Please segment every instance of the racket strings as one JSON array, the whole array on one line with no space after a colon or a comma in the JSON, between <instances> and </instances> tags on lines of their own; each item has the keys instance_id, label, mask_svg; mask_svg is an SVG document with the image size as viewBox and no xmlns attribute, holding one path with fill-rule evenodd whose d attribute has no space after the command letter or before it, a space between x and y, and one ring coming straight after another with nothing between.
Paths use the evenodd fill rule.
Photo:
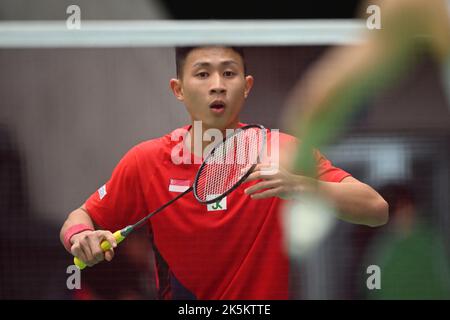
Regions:
<instances>
[{"instance_id":1,"label":"racket strings","mask_svg":"<svg viewBox=\"0 0 450 320\"><path fill-rule=\"evenodd\" d=\"M204 165L199 173L195 192L200 201L208 201L217 198L231 189L243 178L257 161L263 146L264 140L264 133L262 129L258 127L252 127L245 129L240 129L233 135L227 138L213 149L211 153L205 161Z\"/></svg>"}]
</instances>

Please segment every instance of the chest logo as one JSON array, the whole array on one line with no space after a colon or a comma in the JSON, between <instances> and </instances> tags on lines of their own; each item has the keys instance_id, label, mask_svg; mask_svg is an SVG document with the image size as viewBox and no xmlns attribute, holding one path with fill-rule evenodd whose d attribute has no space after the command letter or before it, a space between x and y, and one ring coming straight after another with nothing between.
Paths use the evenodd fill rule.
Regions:
<instances>
[{"instance_id":1,"label":"chest logo","mask_svg":"<svg viewBox=\"0 0 450 320\"><path fill-rule=\"evenodd\" d=\"M227 197L225 197L222 199L214 203L210 204L207 205L207 211L219 211L226 210L227 208ZM219 195L213 195L210 197L215 197Z\"/></svg>"}]
</instances>

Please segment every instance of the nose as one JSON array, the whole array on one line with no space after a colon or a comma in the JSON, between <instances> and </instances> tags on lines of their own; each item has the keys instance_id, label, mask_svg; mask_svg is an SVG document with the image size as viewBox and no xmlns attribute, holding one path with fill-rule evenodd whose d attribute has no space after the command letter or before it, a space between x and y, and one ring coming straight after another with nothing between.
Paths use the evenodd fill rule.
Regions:
<instances>
[{"instance_id":1,"label":"nose","mask_svg":"<svg viewBox=\"0 0 450 320\"><path fill-rule=\"evenodd\" d=\"M224 83L223 79L220 75L216 74L215 75L211 77L211 83L210 94L222 94L226 92L225 84Z\"/></svg>"}]
</instances>

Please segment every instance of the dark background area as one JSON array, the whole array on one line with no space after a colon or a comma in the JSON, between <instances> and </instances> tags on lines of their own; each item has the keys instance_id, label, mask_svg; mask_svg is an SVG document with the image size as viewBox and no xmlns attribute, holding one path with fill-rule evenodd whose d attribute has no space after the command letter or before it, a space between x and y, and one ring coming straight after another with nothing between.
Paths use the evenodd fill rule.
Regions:
<instances>
[{"instance_id":1,"label":"dark background area","mask_svg":"<svg viewBox=\"0 0 450 320\"><path fill-rule=\"evenodd\" d=\"M361 0L331 1L242 1L233 0L220 2L204 1L150 0L130 0L125 2L120 0L40 0L36 1L20 0L3 0L0 6L0 20L57 20L64 19L65 13L65 8L72 4L79 5L82 10L82 18L93 20L123 19L128 20L151 19L163 18L184 20L189 19L348 19L356 17Z\"/></svg>"},{"instance_id":2,"label":"dark background area","mask_svg":"<svg viewBox=\"0 0 450 320\"><path fill-rule=\"evenodd\" d=\"M355 18L360 0L333 1L244 1L228 1L216 3L205 1L183 1L170 0L162 2L174 19L346 19Z\"/></svg>"}]
</instances>

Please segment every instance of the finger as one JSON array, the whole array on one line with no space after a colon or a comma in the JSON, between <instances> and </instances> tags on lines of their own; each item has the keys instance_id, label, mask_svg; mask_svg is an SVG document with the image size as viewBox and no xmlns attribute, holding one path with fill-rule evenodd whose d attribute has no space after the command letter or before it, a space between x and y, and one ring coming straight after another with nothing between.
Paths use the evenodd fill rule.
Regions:
<instances>
[{"instance_id":1,"label":"finger","mask_svg":"<svg viewBox=\"0 0 450 320\"><path fill-rule=\"evenodd\" d=\"M272 167L273 166L269 163L260 163L256 165L253 171L261 171L268 168Z\"/></svg>"},{"instance_id":2,"label":"finger","mask_svg":"<svg viewBox=\"0 0 450 320\"><path fill-rule=\"evenodd\" d=\"M104 255L105 257L105 261L106 259L109 263L114 257L114 251L115 250L111 249L107 251L106 251Z\"/></svg>"},{"instance_id":3,"label":"finger","mask_svg":"<svg viewBox=\"0 0 450 320\"><path fill-rule=\"evenodd\" d=\"M265 166L260 168L261 176L268 177L270 178L271 177L280 173L280 169L279 166L272 164Z\"/></svg>"},{"instance_id":4,"label":"finger","mask_svg":"<svg viewBox=\"0 0 450 320\"><path fill-rule=\"evenodd\" d=\"M274 188L269 190L263 191L263 192L251 195L251 198L256 200L279 196L282 192L282 188L280 187L276 188Z\"/></svg>"},{"instance_id":5,"label":"finger","mask_svg":"<svg viewBox=\"0 0 450 320\"><path fill-rule=\"evenodd\" d=\"M76 257L82 261L85 262L87 261L87 258L84 252L79 243L75 243L71 248L71 252L74 257Z\"/></svg>"},{"instance_id":6,"label":"finger","mask_svg":"<svg viewBox=\"0 0 450 320\"><path fill-rule=\"evenodd\" d=\"M93 266L91 265L95 264L95 259L90 247L89 238L88 236L83 236L82 239L79 240L79 243L80 247L84 254L85 258L85 259L81 261L85 262L88 266Z\"/></svg>"},{"instance_id":7,"label":"finger","mask_svg":"<svg viewBox=\"0 0 450 320\"><path fill-rule=\"evenodd\" d=\"M260 173L258 172L254 172L250 174L245 180L245 182L248 182L258 180L259 178Z\"/></svg>"},{"instance_id":8,"label":"finger","mask_svg":"<svg viewBox=\"0 0 450 320\"><path fill-rule=\"evenodd\" d=\"M251 173L245 181L246 182L254 181L259 180L272 180L277 178L279 176L275 174L271 174L269 175L265 173L268 172L264 170L260 170L252 173Z\"/></svg>"},{"instance_id":9,"label":"finger","mask_svg":"<svg viewBox=\"0 0 450 320\"><path fill-rule=\"evenodd\" d=\"M90 240L91 249L97 264L105 259L105 253L101 247L101 243L106 240L112 247L113 248L117 246L117 244L116 240L113 235L110 231L104 231L100 230L95 232L95 237L91 237Z\"/></svg>"},{"instance_id":10,"label":"finger","mask_svg":"<svg viewBox=\"0 0 450 320\"><path fill-rule=\"evenodd\" d=\"M273 188L278 187L281 183L281 181L279 180L271 180L269 181L263 181L256 184L246 189L245 190L244 192L249 195L263 189Z\"/></svg>"},{"instance_id":11,"label":"finger","mask_svg":"<svg viewBox=\"0 0 450 320\"><path fill-rule=\"evenodd\" d=\"M90 237L89 238L89 242L90 250L91 250L94 261L93 261L95 264L100 262L104 260L104 253L100 246L101 242L104 238L101 233L97 233Z\"/></svg>"},{"instance_id":12,"label":"finger","mask_svg":"<svg viewBox=\"0 0 450 320\"><path fill-rule=\"evenodd\" d=\"M267 171L261 170L263 171L258 171L251 174L249 176L246 180L245 182L247 182L259 180L273 180L279 178L279 175L275 174L267 174Z\"/></svg>"},{"instance_id":13,"label":"finger","mask_svg":"<svg viewBox=\"0 0 450 320\"><path fill-rule=\"evenodd\" d=\"M113 234L109 231L102 231L100 232L103 238L102 240L105 239L111 244L112 248L118 247L117 246L117 242Z\"/></svg>"}]
</instances>

